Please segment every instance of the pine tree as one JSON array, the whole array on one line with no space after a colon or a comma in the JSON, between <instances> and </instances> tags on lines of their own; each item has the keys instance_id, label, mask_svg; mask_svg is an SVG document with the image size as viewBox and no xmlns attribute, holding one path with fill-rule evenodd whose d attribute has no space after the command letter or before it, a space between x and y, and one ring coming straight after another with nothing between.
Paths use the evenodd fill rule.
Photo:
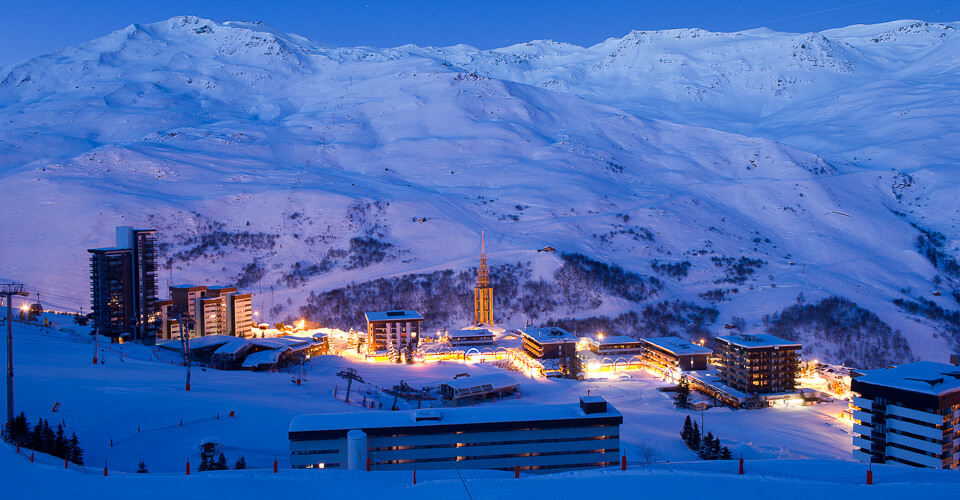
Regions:
<instances>
[{"instance_id":1,"label":"pine tree","mask_svg":"<svg viewBox=\"0 0 960 500\"><path fill-rule=\"evenodd\" d=\"M53 430L51 429L47 420L44 420L43 423L42 436L43 442L44 452L47 453L53 454L55 447L55 442L56 436Z\"/></svg>"},{"instance_id":2,"label":"pine tree","mask_svg":"<svg viewBox=\"0 0 960 500\"><path fill-rule=\"evenodd\" d=\"M691 435L694 431L692 421L689 415L687 415L686 419L685 419L681 433L681 437L686 446L690 449L692 439Z\"/></svg>"},{"instance_id":3,"label":"pine tree","mask_svg":"<svg viewBox=\"0 0 960 500\"><path fill-rule=\"evenodd\" d=\"M62 459L66 459L68 450L67 445L67 440L65 437L63 426L61 422L57 427L54 437L53 444L53 448L51 452L52 455Z\"/></svg>"},{"instance_id":4,"label":"pine tree","mask_svg":"<svg viewBox=\"0 0 960 500\"><path fill-rule=\"evenodd\" d=\"M701 439L700 432L697 422L692 422L693 432L691 433L690 440L688 446L692 451L698 452L700 447L700 443Z\"/></svg>"},{"instance_id":5,"label":"pine tree","mask_svg":"<svg viewBox=\"0 0 960 500\"><path fill-rule=\"evenodd\" d=\"M675 396L675 405L679 408L687 408L689 405L689 395L690 393L689 384L686 377L682 377L678 385L678 389Z\"/></svg>"},{"instance_id":6,"label":"pine tree","mask_svg":"<svg viewBox=\"0 0 960 500\"><path fill-rule=\"evenodd\" d=\"M137 473L147 473L149 472L144 460L140 459L138 466Z\"/></svg>"},{"instance_id":7,"label":"pine tree","mask_svg":"<svg viewBox=\"0 0 960 500\"><path fill-rule=\"evenodd\" d=\"M709 460L717 460L721 458L722 450L719 438L715 436L710 445L709 450Z\"/></svg>"},{"instance_id":8,"label":"pine tree","mask_svg":"<svg viewBox=\"0 0 960 500\"><path fill-rule=\"evenodd\" d=\"M212 470L227 470L228 468L227 460L224 454L221 452L215 463L212 464Z\"/></svg>"},{"instance_id":9,"label":"pine tree","mask_svg":"<svg viewBox=\"0 0 960 500\"><path fill-rule=\"evenodd\" d=\"M30 429L29 422L22 411L19 415L14 418L9 436L10 441L20 446L27 446L30 441Z\"/></svg>"},{"instance_id":10,"label":"pine tree","mask_svg":"<svg viewBox=\"0 0 960 500\"><path fill-rule=\"evenodd\" d=\"M720 459L723 460L731 460L732 458L732 454L728 448L729 447L723 446L721 452Z\"/></svg>"},{"instance_id":11,"label":"pine tree","mask_svg":"<svg viewBox=\"0 0 960 500\"><path fill-rule=\"evenodd\" d=\"M32 431L29 438L29 443L28 447L38 452L44 452L45 450L43 444L43 419L39 418Z\"/></svg>"},{"instance_id":12,"label":"pine tree","mask_svg":"<svg viewBox=\"0 0 960 500\"><path fill-rule=\"evenodd\" d=\"M700 458L705 460L710 459L710 453L714 438L712 432L708 432L701 441L698 454Z\"/></svg>"},{"instance_id":13,"label":"pine tree","mask_svg":"<svg viewBox=\"0 0 960 500\"><path fill-rule=\"evenodd\" d=\"M203 455L197 469L199 471L206 471L211 470L211 464L209 458L205 455Z\"/></svg>"},{"instance_id":14,"label":"pine tree","mask_svg":"<svg viewBox=\"0 0 960 500\"><path fill-rule=\"evenodd\" d=\"M241 455L237 460L234 465L234 469L240 470L241 469L246 469L246 465L245 458Z\"/></svg>"},{"instance_id":15,"label":"pine tree","mask_svg":"<svg viewBox=\"0 0 960 500\"><path fill-rule=\"evenodd\" d=\"M69 461L78 465L83 465L83 450L79 447L78 439L75 433L73 433L68 443L68 457L67 457Z\"/></svg>"}]
</instances>

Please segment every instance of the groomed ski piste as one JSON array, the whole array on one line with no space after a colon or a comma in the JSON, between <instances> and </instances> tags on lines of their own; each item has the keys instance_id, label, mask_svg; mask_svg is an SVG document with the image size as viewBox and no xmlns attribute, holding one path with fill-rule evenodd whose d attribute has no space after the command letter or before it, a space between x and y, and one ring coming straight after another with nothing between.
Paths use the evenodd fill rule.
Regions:
<instances>
[{"instance_id":1,"label":"groomed ski piste","mask_svg":"<svg viewBox=\"0 0 960 500\"><path fill-rule=\"evenodd\" d=\"M846 400L802 407L782 407L751 411L714 408L701 412L675 409L670 394L655 390L666 383L642 371L580 382L526 377L488 364L452 362L415 365L364 362L358 357L320 356L304 367L302 385L292 383L297 373L222 371L193 366L190 392L184 391L185 371L175 354L136 344L100 344L97 365L92 362L96 346L84 328L69 324L70 316L47 315L52 327L14 322L15 412L24 412L33 425L40 416L54 425L65 422L67 434L77 433L86 466L67 465L51 456L19 450L5 443L0 449L0 466L4 472L4 491L12 497L116 498L134 494L139 498L199 497L213 494L241 498L321 494L326 497L457 498L567 498L602 495L737 498L759 491L785 498L804 498L823 493L839 496L868 494L876 498L924 497L956 491L960 477L955 471L939 471L889 465L873 465L873 485L865 485L867 465L851 460L850 425L836 418ZM418 471L415 485L412 472L360 472L328 469L294 470L289 468L287 430L293 416L306 414L387 411L359 406L368 385L354 384L351 406L342 401L345 384L335 373L352 366L371 384L387 388L403 381L415 387L435 385L458 374L508 373L520 382L521 396L481 404L509 406L575 402L588 392L602 396L625 415L620 440L628 464L625 472L620 467L514 478L512 473L495 471ZM682 444L678 434L688 414L745 461L745 474L738 475L738 461L702 461ZM197 472L200 442L209 440L220 442L231 466L242 455L249 469ZM141 459L150 472L135 474ZM188 459L192 469L189 476L184 473Z\"/></svg>"}]
</instances>

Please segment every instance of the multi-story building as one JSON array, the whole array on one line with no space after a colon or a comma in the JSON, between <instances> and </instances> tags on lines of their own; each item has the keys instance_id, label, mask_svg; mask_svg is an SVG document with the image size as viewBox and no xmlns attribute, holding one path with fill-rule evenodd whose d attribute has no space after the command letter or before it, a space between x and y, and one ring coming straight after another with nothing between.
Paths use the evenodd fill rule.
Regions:
<instances>
[{"instance_id":1,"label":"multi-story building","mask_svg":"<svg viewBox=\"0 0 960 500\"><path fill-rule=\"evenodd\" d=\"M194 321L185 325L187 335L193 337L211 335L228 335L246 338L252 334L252 310L251 303L252 297L250 293L239 293L236 286L205 286L179 285L170 287L171 299L160 302L163 328L161 339L179 339L179 327L175 310L179 309L185 312Z\"/></svg>"},{"instance_id":2,"label":"multi-story building","mask_svg":"<svg viewBox=\"0 0 960 500\"><path fill-rule=\"evenodd\" d=\"M448 344L455 347L489 346L494 344L494 333L487 329L463 329L450 332L445 335Z\"/></svg>"},{"instance_id":3,"label":"multi-story building","mask_svg":"<svg viewBox=\"0 0 960 500\"><path fill-rule=\"evenodd\" d=\"M712 353L711 349L695 344L676 336L640 339L644 342L644 350L643 357L645 366L653 371L665 376L676 377L680 371L705 370L708 364L708 359Z\"/></svg>"},{"instance_id":4,"label":"multi-story building","mask_svg":"<svg viewBox=\"0 0 960 500\"><path fill-rule=\"evenodd\" d=\"M855 395L852 402L854 423L853 432L853 457L862 461L880 463L894 462L913 466L949 469L960 469L960 368L953 365L922 361L884 369L855 371L851 383L851 390Z\"/></svg>"},{"instance_id":5,"label":"multi-story building","mask_svg":"<svg viewBox=\"0 0 960 500\"><path fill-rule=\"evenodd\" d=\"M643 345L641 340L625 336L617 336L598 334L597 337L590 337L585 339L585 348L599 357L628 356L640 355L643 351Z\"/></svg>"},{"instance_id":6,"label":"multi-story building","mask_svg":"<svg viewBox=\"0 0 960 500\"><path fill-rule=\"evenodd\" d=\"M740 334L715 338L718 362L717 366L720 379L726 385L734 389L741 391L749 396L763 394L794 392L799 365L799 354L802 348L801 344L766 334Z\"/></svg>"},{"instance_id":7,"label":"multi-story building","mask_svg":"<svg viewBox=\"0 0 960 500\"><path fill-rule=\"evenodd\" d=\"M247 337L252 335L253 322L252 317L252 293L230 293L224 297L225 307L225 323L224 328L228 335L240 337Z\"/></svg>"},{"instance_id":8,"label":"multi-story building","mask_svg":"<svg viewBox=\"0 0 960 500\"><path fill-rule=\"evenodd\" d=\"M579 404L566 404L511 407L500 405L477 407L381 412L361 412L300 416L294 418L289 427L290 463L295 468L335 468L361 470L369 464L371 470L487 469L514 470L542 473L617 465L620 455L619 437L623 416L601 397L582 397Z\"/></svg>"},{"instance_id":9,"label":"multi-story building","mask_svg":"<svg viewBox=\"0 0 960 500\"><path fill-rule=\"evenodd\" d=\"M185 284L183 285L169 286L169 292L173 306L185 311L189 318L197 318L198 304L200 300L205 296L207 286L196 286ZM189 335L196 336L197 326L195 323L193 328L186 328ZM176 320L176 315L172 317Z\"/></svg>"},{"instance_id":10,"label":"multi-story building","mask_svg":"<svg viewBox=\"0 0 960 500\"><path fill-rule=\"evenodd\" d=\"M490 284L488 267L486 261L485 246L482 232L481 235L481 245L480 264L478 268L478 281L475 290L475 316L474 323L478 325L484 324L489 325L493 325L492 307L493 299L492 295L493 291Z\"/></svg>"},{"instance_id":11,"label":"multi-story building","mask_svg":"<svg viewBox=\"0 0 960 500\"><path fill-rule=\"evenodd\" d=\"M531 357L539 360L562 359L575 355L578 337L558 327L549 327L531 328L520 329L522 336L522 343L524 351Z\"/></svg>"},{"instance_id":12,"label":"multi-story building","mask_svg":"<svg viewBox=\"0 0 960 500\"><path fill-rule=\"evenodd\" d=\"M160 323L160 315L157 306L157 262L156 231L151 229L134 229L128 226L116 227L116 247L90 249L91 293L94 326L100 334L116 339L123 337L150 345L155 342Z\"/></svg>"},{"instance_id":13,"label":"multi-story building","mask_svg":"<svg viewBox=\"0 0 960 500\"><path fill-rule=\"evenodd\" d=\"M420 336L423 319L421 315L415 311L396 310L381 312L368 312L364 314L367 324L367 330L366 345L368 354L383 353L392 349L398 352L416 349L418 345Z\"/></svg>"}]
</instances>

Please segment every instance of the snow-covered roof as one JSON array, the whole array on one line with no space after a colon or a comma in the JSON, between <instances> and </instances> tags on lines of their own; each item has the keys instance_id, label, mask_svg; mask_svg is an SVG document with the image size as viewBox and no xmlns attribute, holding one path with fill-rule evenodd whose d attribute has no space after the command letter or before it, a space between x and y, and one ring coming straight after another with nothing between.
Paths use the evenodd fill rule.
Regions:
<instances>
[{"instance_id":1,"label":"snow-covered roof","mask_svg":"<svg viewBox=\"0 0 960 500\"><path fill-rule=\"evenodd\" d=\"M423 320L423 317L415 311L396 310L394 311L370 312L365 313L366 320L369 322L374 321L393 321L416 320Z\"/></svg>"},{"instance_id":2,"label":"snow-covered roof","mask_svg":"<svg viewBox=\"0 0 960 500\"><path fill-rule=\"evenodd\" d=\"M626 336L611 336L605 335L602 337L588 337L588 341L593 344L599 346L620 344L633 343L637 343L642 342L638 339Z\"/></svg>"},{"instance_id":3,"label":"snow-covered roof","mask_svg":"<svg viewBox=\"0 0 960 500\"><path fill-rule=\"evenodd\" d=\"M920 393L938 396L960 390L960 367L952 365L927 361L920 361L884 369L858 370L862 375L853 379L857 382L889 387Z\"/></svg>"},{"instance_id":4,"label":"snow-covered roof","mask_svg":"<svg viewBox=\"0 0 960 500\"><path fill-rule=\"evenodd\" d=\"M642 339L643 341L661 348L677 355L686 355L711 354L712 350L676 336L669 336L665 337L649 338Z\"/></svg>"},{"instance_id":5,"label":"snow-covered roof","mask_svg":"<svg viewBox=\"0 0 960 500\"><path fill-rule=\"evenodd\" d=\"M275 364L279 357L287 348L282 348L280 349L274 349L261 351L248 355L244 360L242 366L246 368L255 368L261 365L269 364L270 365Z\"/></svg>"},{"instance_id":6,"label":"snow-covered roof","mask_svg":"<svg viewBox=\"0 0 960 500\"><path fill-rule=\"evenodd\" d=\"M479 376L469 376L443 382L440 384L448 386L456 390L480 386L489 385L495 390L508 388L520 385L513 377L504 373L492 373Z\"/></svg>"},{"instance_id":7,"label":"snow-covered roof","mask_svg":"<svg viewBox=\"0 0 960 500\"><path fill-rule=\"evenodd\" d=\"M576 342L580 339L573 334L558 327L542 327L538 328L525 328L520 331L525 335L532 338L541 344L547 343L564 342Z\"/></svg>"},{"instance_id":8,"label":"snow-covered roof","mask_svg":"<svg viewBox=\"0 0 960 500\"><path fill-rule=\"evenodd\" d=\"M215 356L235 355L242 351L245 347L251 343L249 340L242 338L236 338L235 340L228 342L217 349L214 353Z\"/></svg>"},{"instance_id":9,"label":"snow-covered roof","mask_svg":"<svg viewBox=\"0 0 960 500\"><path fill-rule=\"evenodd\" d=\"M299 347L311 343L310 338L302 338L283 336L284 337L261 338L253 338L249 341L258 346L274 349L285 347Z\"/></svg>"},{"instance_id":10,"label":"snow-covered roof","mask_svg":"<svg viewBox=\"0 0 960 500\"><path fill-rule=\"evenodd\" d=\"M484 329L461 329L448 333L448 336L452 338L463 338L486 337L492 337L494 332Z\"/></svg>"},{"instance_id":11,"label":"snow-covered roof","mask_svg":"<svg viewBox=\"0 0 960 500\"><path fill-rule=\"evenodd\" d=\"M776 337L768 334L737 334L739 335L722 336L716 338L731 344L746 348L768 348L793 346L800 348L800 343Z\"/></svg>"},{"instance_id":12,"label":"snow-covered roof","mask_svg":"<svg viewBox=\"0 0 960 500\"><path fill-rule=\"evenodd\" d=\"M585 414L578 404L522 405L499 405L400 411L377 411L295 416L291 422L289 432L299 432L361 429L365 430L388 427L428 427L440 425L464 425L503 422L517 422L587 418L621 417L621 413L608 403L606 412Z\"/></svg>"},{"instance_id":13,"label":"snow-covered roof","mask_svg":"<svg viewBox=\"0 0 960 500\"><path fill-rule=\"evenodd\" d=\"M237 337L226 335L206 335L208 336L195 337L189 338L189 346L191 351L223 345L238 339ZM160 344L160 347L178 352L182 352L182 345L180 339L176 339Z\"/></svg>"}]
</instances>

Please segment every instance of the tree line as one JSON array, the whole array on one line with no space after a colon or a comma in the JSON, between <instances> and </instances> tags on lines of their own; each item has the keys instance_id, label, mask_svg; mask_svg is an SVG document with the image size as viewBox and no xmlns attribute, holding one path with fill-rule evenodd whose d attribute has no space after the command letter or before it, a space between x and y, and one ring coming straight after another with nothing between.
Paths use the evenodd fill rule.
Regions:
<instances>
[{"instance_id":1,"label":"tree line","mask_svg":"<svg viewBox=\"0 0 960 500\"><path fill-rule=\"evenodd\" d=\"M23 448L30 449L37 452L44 453L63 459L78 465L83 465L83 452L75 433L71 433L71 437L67 438L64 423L57 424L55 431L50 425L48 421L42 418L31 428L30 423L22 411L18 416L14 417L12 424L7 435L7 440Z\"/></svg>"}]
</instances>

